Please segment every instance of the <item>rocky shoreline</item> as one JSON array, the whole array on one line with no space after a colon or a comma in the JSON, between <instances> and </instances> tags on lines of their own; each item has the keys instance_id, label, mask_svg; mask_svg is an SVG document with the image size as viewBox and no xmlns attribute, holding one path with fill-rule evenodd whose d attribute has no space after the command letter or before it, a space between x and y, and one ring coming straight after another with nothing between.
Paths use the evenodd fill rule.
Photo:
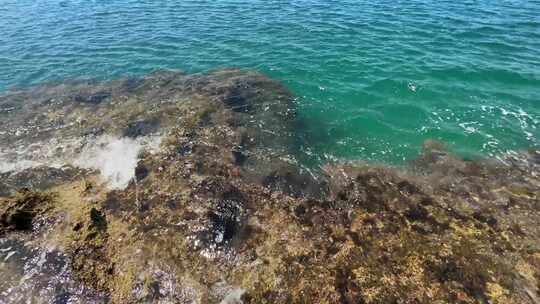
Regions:
<instances>
[{"instance_id":1,"label":"rocky shoreline","mask_svg":"<svg viewBox=\"0 0 540 304\"><path fill-rule=\"evenodd\" d=\"M298 127L292 94L278 82L256 72L228 69L201 75L187 75L176 72L158 72L139 79L125 79L109 82L79 82L45 85L0 95L0 173L0 274L10 279L0 285L6 304L40 297L44 302L183 303L540 303L540 152L535 150L503 156L498 160L464 160L446 151L441 143L427 141L423 153L405 169L364 163L331 163L314 173L304 169L293 156L294 130ZM28 278L27 259L16 256L32 250L45 256L40 266L52 264L45 273ZM18 288L26 277L32 293Z\"/></svg>"}]
</instances>

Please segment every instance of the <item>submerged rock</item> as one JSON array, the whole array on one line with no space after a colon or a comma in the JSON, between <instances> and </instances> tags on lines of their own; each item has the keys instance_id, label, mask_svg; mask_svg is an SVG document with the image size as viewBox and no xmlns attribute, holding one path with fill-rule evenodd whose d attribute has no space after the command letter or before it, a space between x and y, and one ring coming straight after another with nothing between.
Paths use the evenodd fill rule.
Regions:
<instances>
[{"instance_id":1,"label":"submerged rock","mask_svg":"<svg viewBox=\"0 0 540 304\"><path fill-rule=\"evenodd\" d=\"M173 72L157 72L139 80L121 80L108 83L78 83L44 86L1 96L0 105L18 105L8 114L0 114L11 131L0 135L2 161L58 162L72 164L74 174L62 174L42 166L7 172L0 181L2 237L30 239L38 247L53 242L62 253L73 277L92 293L109 295L105 300L120 303L538 303L540 296L540 176L538 151L502 156L497 160L464 160L446 151L442 144L427 142L424 152L405 169L362 163L328 163L318 172L305 173L290 151L294 138L295 113L290 93L278 83L258 73L224 69L204 75L189 75ZM112 153L105 138L137 144L136 153ZM50 183L20 183L22 175L31 180L40 176L55 176ZM109 169L129 157L128 175ZM32 220L37 218L55 218L46 229ZM34 188L14 196L15 188L22 186ZM111 181L123 180L122 187L111 187ZM109 151L84 158L88 152ZM19 212L23 225L17 225ZM46 145L63 148L44 149Z\"/></svg>"}]
</instances>

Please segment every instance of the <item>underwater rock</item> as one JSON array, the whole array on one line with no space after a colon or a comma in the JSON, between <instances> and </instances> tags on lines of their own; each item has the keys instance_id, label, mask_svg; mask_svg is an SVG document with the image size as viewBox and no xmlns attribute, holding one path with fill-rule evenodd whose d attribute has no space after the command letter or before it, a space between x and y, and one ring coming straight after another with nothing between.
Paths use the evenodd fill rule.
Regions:
<instances>
[{"instance_id":1,"label":"underwater rock","mask_svg":"<svg viewBox=\"0 0 540 304\"><path fill-rule=\"evenodd\" d=\"M0 97L0 108L16 105L8 114L0 112L8 130L19 130L0 134L0 161L19 161L72 163L64 172L50 167L34 167L2 173L0 183L3 238L19 239L16 213L21 215L21 227L37 231L23 236L37 245L52 239L64 256L72 277L94 293L108 295L104 301L115 303L513 303L538 303L540 288L540 159L536 150L500 156L496 159L465 160L447 151L442 143L426 142L423 153L405 168L355 162L326 163L320 170L304 170L291 153L296 116L291 95L281 84L256 72L228 69L195 75L161 71L142 78L99 83L70 83L49 85L12 92ZM40 229L36 218L54 218L48 229ZM129 159L127 175L111 169ZM111 149L111 141L137 149ZM13 194L17 186L28 187L34 190ZM122 187L111 187L112 182L121 180ZM101 152L85 158L87 151ZM45 146L64 147L46 151Z\"/></svg>"},{"instance_id":2,"label":"underwater rock","mask_svg":"<svg viewBox=\"0 0 540 304\"><path fill-rule=\"evenodd\" d=\"M231 200L224 200L219 202L214 211L208 212L208 217L211 223L210 233L212 242L219 246L226 244L231 241L234 236L239 229L239 224L241 220L240 215L242 207L238 202Z\"/></svg>"},{"instance_id":3,"label":"underwater rock","mask_svg":"<svg viewBox=\"0 0 540 304\"><path fill-rule=\"evenodd\" d=\"M122 136L126 137L135 138L143 136L149 135L158 131L159 127L159 122L156 120L143 120L139 121L131 122L123 132Z\"/></svg>"},{"instance_id":4,"label":"underwater rock","mask_svg":"<svg viewBox=\"0 0 540 304\"><path fill-rule=\"evenodd\" d=\"M77 102L92 104L98 104L102 102L106 99L111 97L111 93L109 92L103 91L100 91L96 92L82 92L76 95L75 95L73 99Z\"/></svg>"}]
</instances>

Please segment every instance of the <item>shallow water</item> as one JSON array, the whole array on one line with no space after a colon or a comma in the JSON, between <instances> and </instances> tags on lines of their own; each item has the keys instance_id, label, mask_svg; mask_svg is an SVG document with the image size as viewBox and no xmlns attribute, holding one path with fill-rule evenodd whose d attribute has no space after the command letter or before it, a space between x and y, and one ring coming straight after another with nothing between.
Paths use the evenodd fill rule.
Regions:
<instances>
[{"instance_id":1,"label":"shallow water","mask_svg":"<svg viewBox=\"0 0 540 304\"><path fill-rule=\"evenodd\" d=\"M196 72L227 66L237 66L260 70L282 80L298 96L299 112L304 123L298 131L306 140L300 148L317 159L339 158L368 159L396 162L416 156L424 139L437 138L449 143L452 149L464 155L491 154L538 146L540 106L540 3L536 1L501 1L493 2L455 1L238 1L231 0L209 1L53 1L7 0L0 9L0 89L48 81L83 77L107 79L130 74L139 75L158 68L170 68Z\"/></svg>"}]
</instances>

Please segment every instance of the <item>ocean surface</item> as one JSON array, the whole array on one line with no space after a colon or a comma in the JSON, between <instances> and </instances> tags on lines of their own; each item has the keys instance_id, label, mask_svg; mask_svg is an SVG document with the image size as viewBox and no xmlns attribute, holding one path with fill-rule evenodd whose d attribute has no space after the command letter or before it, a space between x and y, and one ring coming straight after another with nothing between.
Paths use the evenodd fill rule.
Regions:
<instances>
[{"instance_id":1,"label":"ocean surface","mask_svg":"<svg viewBox=\"0 0 540 304\"><path fill-rule=\"evenodd\" d=\"M258 70L282 81L296 96L300 123L297 131L301 140L298 148L305 154L319 161L331 159L359 159L399 163L415 157L426 139L438 139L447 143L450 149L467 157L488 156L539 146L540 139L540 1L361 1L314 0L308 1L243 1L221 0L206 1L94 0L90 1L28 0L3 0L0 6L0 92L15 87L76 78L111 79L128 75L141 75L159 69L174 69L195 73L226 67L239 67Z\"/></svg>"}]
</instances>

